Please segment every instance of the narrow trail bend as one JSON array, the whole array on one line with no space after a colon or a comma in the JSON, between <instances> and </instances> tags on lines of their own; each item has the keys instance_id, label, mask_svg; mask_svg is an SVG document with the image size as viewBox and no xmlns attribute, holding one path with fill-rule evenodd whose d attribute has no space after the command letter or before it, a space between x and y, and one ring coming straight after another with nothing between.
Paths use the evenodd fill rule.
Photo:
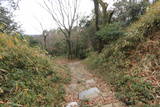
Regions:
<instances>
[{"instance_id":1,"label":"narrow trail bend","mask_svg":"<svg viewBox=\"0 0 160 107\"><path fill-rule=\"evenodd\" d=\"M70 84L69 84L65 86L66 92L65 101L66 99L66 105L72 102L77 102L80 106L81 107L123 107L125 106L121 102L116 99L114 93L111 91L109 86L106 82L99 78L95 75L91 73L90 72L81 62L82 61L76 61L74 62L70 62L67 64L70 70L71 74L71 80ZM88 93L93 95L91 95L86 96L90 98L85 99L79 98L83 96L82 95L80 96L80 92L81 94ZM94 92L94 89L98 89L98 94L96 93L97 91ZM87 91L85 90L89 90L90 88L92 92ZM94 95L92 94L96 94ZM70 107L72 107L71 105ZM77 107L76 105L75 107ZM85 106L86 105L88 106Z\"/></svg>"}]
</instances>

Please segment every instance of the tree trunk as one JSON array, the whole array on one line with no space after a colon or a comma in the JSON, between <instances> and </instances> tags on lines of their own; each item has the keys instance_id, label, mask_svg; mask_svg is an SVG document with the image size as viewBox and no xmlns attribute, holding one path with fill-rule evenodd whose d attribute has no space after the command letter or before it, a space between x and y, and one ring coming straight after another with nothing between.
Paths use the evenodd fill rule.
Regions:
<instances>
[{"instance_id":1,"label":"tree trunk","mask_svg":"<svg viewBox=\"0 0 160 107\"><path fill-rule=\"evenodd\" d=\"M95 12L95 28L96 28L96 31L99 31L99 3L98 0L93 0L94 1L94 12ZM100 43L100 41L99 38L97 38L98 39L98 47L99 47L99 43ZM100 50L98 48L95 48L96 51ZM96 42L94 41L94 42ZM94 44L93 45L94 45ZM94 46L93 46L94 47Z\"/></svg>"},{"instance_id":2,"label":"tree trunk","mask_svg":"<svg viewBox=\"0 0 160 107\"><path fill-rule=\"evenodd\" d=\"M97 0L94 0L95 13L95 18L96 16L95 21L96 32L97 31L99 30L99 4Z\"/></svg>"},{"instance_id":3,"label":"tree trunk","mask_svg":"<svg viewBox=\"0 0 160 107\"><path fill-rule=\"evenodd\" d=\"M113 12L112 10L108 16L108 23L111 23L111 20L115 11L113 9Z\"/></svg>"},{"instance_id":4,"label":"tree trunk","mask_svg":"<svg viewBox=\"0 0 160 107\"><path fill-rule=\"evenodd\" d=\"M46 42L47 37L45 35L44 38L44 49L47 49L47 40Z\"/></svg>"},{"instance_id":5,"label":"tree trunk","mask_svg":"<svg viewBox=\"0 0 160 107\"><path fill-rule=\"evenodd\" d=\"M69 40L67 40L68 50L68 59L72 59L72 52L71 45L71 41Z\"/></svg>"},{"instance_id":6,"label":"tree trunk","mask_svg":"<svg viewBox=\"0 0 160 107\"><path fill-rule=\"evenodd\" d=\"M105 26L106 25L108 21L106 20L108 19L107 16L107 12L108 4L102 1L103 0L98 0L98 1L102 8L103 18L103 26Z\"/></svg>"},{"instance_id":7,"label":"tree trunk","mask_svg":"<svg viewBox=\"0 0 160 107\"><path fill-rule=\"evenodd\" d=\"M67 45L68 49L68 54L67 52L68 56L68 59L72 59L72 51L71 40L70 35L71 37L71 32L69 30L68 35L66 39L67 44L68 46Z\"/></svg>"}]
</instances>

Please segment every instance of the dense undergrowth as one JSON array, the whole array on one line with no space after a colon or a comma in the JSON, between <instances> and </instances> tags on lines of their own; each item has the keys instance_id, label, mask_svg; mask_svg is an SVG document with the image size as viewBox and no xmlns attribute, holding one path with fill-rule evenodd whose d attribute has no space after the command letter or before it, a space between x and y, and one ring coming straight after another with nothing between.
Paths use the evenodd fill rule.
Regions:
<instances>
[{"instance_id":1,"label":"dense undergrowth","mask_svg":"<svg viewBox=\"0 0 160 107\"><path fill-rule=\"evenodd\" d=\"M45 55L46 53L38 48L31 48L25 40L21 40L18 36L9 36L4 34L0 34L0 106L23 106L28 107L45 106L62 107L60 106L63 101L63 97L65 93L63 87L63 85L67 82L69 78L69 74L65 72L68 71L66 67L61 66L57 66L51 59L51 58Z\"/></svg>"},{"instance_id":2,"label":"dense undergrowth","mask_svg":"<svg viewBox=\"0 0 160 107\"><path fill-rule=\"evenodd\" d=\"M92 69L98 68L98 73L111 84L114 88L116 92L117 97L122 101L128 105L149 104L159 104L160 99L159 98L160 93L160 88L159 84L160 80L160 72L159 74L160 68L160 2L156 2L155 4L150 7L147 11L145 15L141 16L141 18L130 26L126 31L126 35L118 39L117 41L106 46L102 53L99 55L95 53L90 56L86 61L89 64Z\"/></svg>"}]
</instances>

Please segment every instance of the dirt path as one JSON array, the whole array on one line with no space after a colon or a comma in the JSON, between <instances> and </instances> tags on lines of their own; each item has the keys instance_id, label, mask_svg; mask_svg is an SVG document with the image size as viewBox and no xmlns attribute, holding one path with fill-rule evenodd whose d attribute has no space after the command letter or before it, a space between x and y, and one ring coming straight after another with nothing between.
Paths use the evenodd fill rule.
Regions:
<instances>
[{"instance_id":1,"label":"dirt path","mask_svg":"<svg viewBox=\"0 0 160 107\"><path fill-rule=\"evenodd\" d=\"M66 105L72 102L74 102L79 103L77 104L81 106L80 107L124 107L121 102L116 99L113 92L110 89L106 82L105 82L88 71L85 67L80 61L75 61L77 62L70 62L67 64L70 69L71 73L72 79L70 83L70 84L65 87L66 89L66 95L65 99L66 101ZM84 93L88 92L89 90L92 91L88 93L92 95L88 95L86 100L81 98ZM78 107L80 106L67 106L70 107ZM97 90L98 88L98 92ZM82 95L80 95L81 93Z\"/></svg>"}]
</instances>

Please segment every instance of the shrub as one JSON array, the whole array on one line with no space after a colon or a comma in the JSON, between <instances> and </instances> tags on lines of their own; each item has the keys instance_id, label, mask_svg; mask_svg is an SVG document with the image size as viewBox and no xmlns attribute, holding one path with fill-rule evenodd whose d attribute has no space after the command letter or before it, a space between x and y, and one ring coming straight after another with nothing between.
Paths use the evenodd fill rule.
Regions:
<instances>
[{"instance_id":1,"label":"shrub","mask_svg":"<svg viewBox=\"0 0 160 107\"><path fill-rule=\"evenodd\" d=\"M29 47L27 43L23 40L18 39L18 37L14 36L8 36L4 34L0 34L0 91L0 100L4 102L4 106L12 106L20 104L20 105L27 106L50 106L59 107L59 106L63 100L64 91L63 86L65 80L64 79L58 72L64 70L53 63L49 57L45 55L46 53L47 52L41 50L38 48L33 48ZM57 79L57 81L51 81L54 80ZM67 76L66 79L68 78Z\"/></svg>"},{"instance_id":2,"label":"shrub","mask_svg":"<svg viewBox=\"0 0 160 107\"><path fill-rule=\"evenodd\" d=\"M108 44L109 43L110 43L116 40L121 36L123 35L123 32L122 32L120 23L115 23L111 24L107 24L106 26L96 33L97 36Z\"/></svg>"},{"instance_id":3,"label":"shrub","mask_svg":"<svg viewBox=\"0 0 160 107\"><path fill-rule=\"evenodd\" d=\"M160 10L159 8L160 2L156 2L153 6L149 7L149 9L146 14L142 16L139 20L131 25L127 30L127 35L118 39L117 41L112 43L105 48L101 54L96 57L90 57L88 63L92 66L98 66L99 72L104 78L105 79L114 87L116 92L117 92L117 97L128 105L133 105L141 103L148 104L152 103L150 102L156 100L156 95L158 94L159 96L158 90L156 85L155 87L148 77L152 76L150 75L154 72L151 70L152 73L147 74L146 76L142 76L142 73L148 73L144 70L146 70L146 65L149 69L151 66L155 68L155 64L151 64L152 65L148 66L143 62L147 61L149 65L150 63L151 63L156 61L152 59L158 58L159 61L160 60L157 56L159 52L160 51L152 51L155 50L160 50L159 47L154 49L152 45L152 49L148 47L144 50L148 52L142 55L144 56L137 54L136 52L138 51L143 52L143 50L140 44L150 41L150 38L155 36L154 32L156 32L160 30ZM149 54L148 50L150 50L153 54ZM158 34L156 37L158 38ZM155 45L158 46L160 45Z\"/></svg>"}]
</instances>

